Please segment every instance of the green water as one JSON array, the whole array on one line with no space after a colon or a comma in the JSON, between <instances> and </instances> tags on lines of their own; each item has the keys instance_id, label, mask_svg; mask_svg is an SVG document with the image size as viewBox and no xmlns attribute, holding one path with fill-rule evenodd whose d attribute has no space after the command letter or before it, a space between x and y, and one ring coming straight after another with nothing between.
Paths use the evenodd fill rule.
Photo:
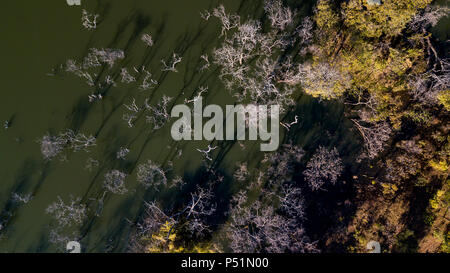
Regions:
<instances>
[{"instance_id":1,"label":"green water","mask_svg":"<svg viewBox=\"0 0 450 273\"><path fill-rule=\"evenodd\" d=\"M173 50L183 54L183 63L179 67L180 73L162 76L159 88L152 93L157 101L163 93L175 97L183 87L187 94L192 93L198 83L208 81L215 94L222 103L233 101L214 78L206 79L197 77L195 65L202 50L213 47L217 29L213 23L209 27L200 20L199 12L210 7L210 1L82 1L82 7L69 6L63 1L12 1L4 4L1 10L2 64L2 99L0 117L6 120L12 120L11 127L0 134L0 161L3 165L0 169L0 205L2 209L2 227L0 238L0 252L26 252L55 251L55 247L47 241L52 222L44 210L60 195L64 200L71 195L82 198L91 211L96 209L96 200L104 194L101 185L104 172L113 168L127 169L131 171L137 162L149 159L164 165L173 154L167 129L163 129L153 134L143 126L139 129L128 129L121 118L124 111L121 105L132 97L145 96L135 89L120 85L112 90L102 103L92 104L87 103L87 96L94 91L81 80L71 75L55 76L46 75L68 58L81 59L91 47L124 49L127 56L126 62L128 67L140 65L143 59L152 73L158 75L161 65L160 60L169 58ZM123 251L130 228L124 218L135 219L145 195L152 197L155 193L147 192L130 176L127 182L128 194L121 196L106 196L101 217L91 216L84 228L82 241L83 251ZM66 128L70 128L97 135L98 140L97 147L89 153L69 153L67 162L53 161L49 163L43 160L37 141L47 132L56 133ZM207 143L193 143L186 147L182 159L177 161L174 167L179 173L194 172L201 164L201 155L194 149L205 147ZM89 31L82 28L80 20L82 9L101 14L101 23L95 31ZM11 201L12 193L33 194L33 199L28 204L18 205ZM148 51L139 39L142 32L151 32L156 44ZM122 146L127 146L131 151L125 162L117 163L115 152ZM89 156L100 161L100 166L91 172L84 169L85 163ZM229 7L240 5L237 1Z\"/></svg>"},{"instance_id":2,"label":"green water","mask_svg":"<svg viewBox=\"0 0 450 273\"><path fill-rule=\"evenodd\" d=\"M65 1L34 1L16 0L2 3L0 18L1 86L0 121L12 120L10 128L0 132L0 252L52 252L61 250L47 240L54 222L44 210L60 196L66 201L70 195L82 198L82 202L89 207L89 217L80 230L83 252L125 252L131 229L130 222L138 220L143 202L158 199L168 207L175 201L176 190L161 192L146 190L136 182L136 165L149 159L166 167L172 161L175 174L185 177L192 177L202 165L202 156L196 149L206 147L209 143L205 141L177 143L171 140L169 125L153 133L141 119L134 128L128 128L122 117L125 110L122 105L135 97L139 102L148 97L155 104L164 94L175 98L172 103L180 104L201 86L209 86L204 104L233 104L234 100L223 86L213 66L209 72L198 73L200 55L219 45L220 28L217 20L211 18L207 23L200 18L199 12L216 6L220 2L206 0L184 1L171 0L161 1L82 1L81 7L67 5ZM159 82L159 86L151 91L140 91L134 86L121 84L108 90L102 102L89 103L86 97L95 90L78 77L64 73L50 74L69 58L81 60L91 47L102 48L119 48L125 51L126 58L119 65L130 67L145 65ZM282 129L282 137L294 140L308 152L312 152L320 144L336 146L347 164L351 166L352 154L359 149L359 140L356 131L351 129L351 123L344 115L342 105L335 103L321 103L306 96L299 96L295 113L301 117L302 125L287 134ZM47 163L41 155L38 140L48 132L55 134L68 128L97 136L97 146L88 152L67 152L67 161L53 160ZM250 167L255 168L262 155L259 151L259 144L248 142L245 152L236 144L229 143L220 153L224 155L218 165L228 176L232 175L237 162L249 162ZM103 195L102 183L105 172L112 169L119 169L129 173L126 183L128 193L124 195L106 194L100 216L96 216L98 201ZM239 13L242 18L262 16L261 1L234 1L224 1L227 9ZM82 8L100 15L100 24L96 30L90 31L82 28L80 19ZM184 57L176 73L161 73L161 59L168 59L174 51ZM12 193L32 194L33 199L24 205L11 202ZM143 33L151 33L156 43L149 49L139 40ZM127 146L131 151L126 160L116 160L117 149ZM312 1L298 1L294 3L302 13L307 11ZM84 168L88 158L99 160L99 166L89 171ZM232 181L227 186L231 192L241 186ZM121 66L116 66L107 73L117 73ZM183 151L181 158L175 157L179 149ZM292 121L293 113L285 117Z\"/></svg>"}]
</instances>

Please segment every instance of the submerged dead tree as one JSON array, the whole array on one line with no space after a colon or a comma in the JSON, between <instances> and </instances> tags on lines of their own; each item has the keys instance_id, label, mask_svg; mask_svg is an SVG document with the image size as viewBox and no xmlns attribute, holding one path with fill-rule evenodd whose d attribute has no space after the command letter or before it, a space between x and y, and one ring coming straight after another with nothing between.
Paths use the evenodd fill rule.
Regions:
<instances>
[{"instance_id":1,"label":"submerged dead tree","mask_svg":"<svg viewBox=\"0 0 450 273\"><path fill-rule=\"evenodd\" d=\"M81 224L86 217L87 210L86 205L80 203L82 198L77 198L71 197L69 202L65 203L59 195L57 198L58 200L50 205L45 211L52 216L56 221L60 227L64 227L73 225L77 225Z\"/></svg>"},{"instance_id":2,"label":"submerged dead tree","mask_svg":"<svg viewBox=\"0 0 450 273\"><path fill-rule=\"evenodd\" d=\"M138 182L140 182L145 188L149 188L152 187L156 189L167 184L167 179L166 174L162 167L158 164L154 163L150 160L149 160L145 163L141 163L143 164L138 165L137 178Z\"/></svg>"},{"instance_id":3,"label":"submerged dead tree","mask_svg":"<svg viewBox=\"0 0 450 273\"><path fill-rule=\"evenodd\" d=\"M96 139L92 135L86 136L85 134L79 133L78 134L73 131L69 129L56 135L45 134L39 141L41 148L41 152L45 160L50 160L61 154L65 149L70 149L76 152L84 150L85 151L89 151L89 147L90 148L96 145Z\"/></svg>"},{"instance_id":4,"label":"submerged dead tree","mask_svg":"<svg viewBox=\"0 0 450 273\"><path fill-rule=\"evenodd\" d=\"M128 192L128 191L125 186L125 180L127 176L128 175L118 170L112 170L108 172L107 172L104 177L104 182L103 184L104 188L112 193L117 194L124 194Z\"/></svg>"},{"instance_id":5,"label":"submerged dead tree","mask_svg":"<svg viewBox=\"0 0 450 273\"><path fill-rule=\"evenodd\" d=\"M332 184L332 185L336 184L338 178L341 174L343 170L343 164L338 152L336 148L331 149L327 149L323 147L319 147L314 154L307 164L306 169L303 173L306 181L312 190L316 190L323 189L323 186L328 182Z\"/></svg>"},{"instance_id":6,"label":"submerged dead tree","mask_svg":"<svg viewBox=\"0 0 450 273\"><path fill-rule=\"evenodd\" d=\"M300 35L292 35L295 30L292 26L296 14L288 7L283 6L281 1L266 1L265 10L271 22L272 28L269 32L263 31L260 21L249 19L243 23L238 15L226 13L225 9L222 5L213 10L213 15L220 20L222 27L221 36L225 37L221 46L213 51L213 62L221 68L220 76L226 88L230 90L239 101L248 101L253 103L270 104L278 104L282 110L293 103L291 96L293 92L293 87L278 80L282 72L284 60L280 53L290 45L300 38ZM303 33L299 28L296 33Z\"/></svg>"}]
</instances>

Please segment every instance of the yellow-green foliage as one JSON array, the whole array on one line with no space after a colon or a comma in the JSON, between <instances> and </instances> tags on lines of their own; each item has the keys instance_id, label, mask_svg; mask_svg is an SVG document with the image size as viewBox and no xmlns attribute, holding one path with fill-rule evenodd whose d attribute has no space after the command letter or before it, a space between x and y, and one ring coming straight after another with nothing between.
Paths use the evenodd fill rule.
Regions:
<instances>
[{"instance_id":1,"label":"yellow-green foliage","mask_svg":"<svg viewBox=\"0 0 450 273\"><path fill-rule=\"evenodd\" d=\"M419 70L421 66L413 66L414 63L423 62L423 56L421 51L413 49L397 49L388 47L384 48L376 47L368 43L361 39L354 40L353 46L343 49L337 61L344 73L351 75L353 89L353 93L357 95L364 90L370 92L377 105L377 116L374 116L373 122L386 119L388 116L395 127L399 127L402 114L401 110L404 105L404 101L403 97L406 93L408 88L406 78L408 74L415 70Z\"/></svg>"},{"instance_id":2,"label":"yellow-green foliage","mask_svg":"<svg viewBox=\"0 0 450 273\"><path fill-rule=\"evenodd\" d=\"M304 92L315 97L320 97L323 99L334 99L339 97L350 87L348 74L344 72L342 73L338 68L322 63L318 63L316 62L308 67L309 71L305 76L303 80Z\"/></svg>"},{"instance_id":3,"label":"yellow-green foliage","mask_svg":"<svg viewBox=\"0 0 450 273\"><path fill-rule=\"evenodd\" d=\"M426 76L431 63L426 60L426 41L431 37L429 33L411 33L412 30L405 29L412 18L422 9L426 8L433 0L384 0L377 4L368 4L368 0L358 0L338 1L320 0L315 15L315 21L318 27L313 55L313 64L326 63L341 75L344 75L338 85L328 81L328 85L319 83L319 90L306 86L305 91L313 95L328 99L343 96L358 103L356 108L365 103L362 119L371 123L386 121L396 130L401 130L404 121L414 121L420 128L416 136L419 153L407 147L403 155L392 158L386 157L384 161L391 164L393 170L390 183L380 183L385 199L404 194L409 185L403 182L413 179L417 181L416 185L426 187L448 177L450 166L450 147L447 126L441 126L443 117L436 107L422 104L413 98L413 85L411 79ZM441 225L443 208L447 208L449 202L445 201L448 194L448 186L438 191L429 202L424 221L429 225ZM399 236L394 250L402 252L417 251L419 247L415 233L406 229ZM437 99L446 111L450 111L450 90L445 90L438 94ZM442 251L448 251L448 233L445 241L442 245ZM361 239L355 231L355 239L361 243ZM359 225L367 225L362 220Z\"/></svg>"},{"instance_id":4,"label":"yellow-green foliage","mask_svg":"<svg viewBox=\"0 0 450 273\"><path fill-rule=\"evenodd\" d=\"M167 222L163 225L162 225L158 233L152 234L151 238L149 238L149 243L147 248L147 252L152 253L179 253L184 251L184 247L176 247L175 244L176 238L177 236L175 232L172 232L169 236L169 231L171 230L172 224Z\"/></svg>"},{"instance_id":5,"label":"yellow-green foliage","mask_svg":"<svg viewBox=\"0 0 450 273\"><path fill-rule=\"evenodd\" d=\"M332 3L332 1L328 0L319 0L316 7L316 13L315 20L318 27L322 29L332 29L338 25L339 21L339 16L334 10Z\"/></svg>"},{"instance_id":6,"label":"yellow-green foliage","mask_svg":"<svg viewBox=\"0 0 450 273\"><path fill-rule=\"evenodd\" d=\"M181 245L179 241L177 241L178 237L176 230L172 229L173 224L167 222L161 226L160 230L149 238L143 238L143 240L147 245L146 252L151 253L211 253L215 252L211 249L211 245L206 243L198 243L191 247L186 247Z\"/></svg>"},{"instance_id":7,"label":"yellow-green foliage","mask_svg":"<svg viewBox=\"0 0 450 273\"><path fill-rule=\"evenodd\" d=\"M439 161L431 160L429 163L432 168L437 171L444 172L446 172L447 171L449 167L447 162L443 160L441 161Z\"/></svg>"},{"instance_id":8,"label":"yellow-green foliage","mask_svg":"<svg viewBox=\"0 0 450 273\"><path fill-rule=\"evenodd\" d=\"M439 103L442 104L447 111L450 111L450 89L449 89L441 92L440 93L437 98L438 98Z\"/></svg>"},{"instance_id":9,"label":"yellow-green foliage","mask_svg":"<svg viewBox=\"0 0 450 273\"><path fill-rule=\"evenodd\" d=\"M435 193L437 194L430 200L430 205L433 210L436 210L440 208L441 197L442 199L443 195L444 197L445 191L441 190L439 190Z\"/></svg>"},{"instance_id":10,"label":"yellow-green foliage","mask_svg":"<svg viewBox=\"0 0 450 273\"><path fill-rule=\"evenodd\" d=\"M383 189L383 194L388 195L393 195L397 192L398 188L395 184L382 183L381 185Z\"/></svg>"},{"instance_id":11,"label":"yellow-green foliage","mask_svg":"<svg viewBox=\"0 0 450 273\"><path fill-rule=\"evenodd\" d=\"M418 123L425 124L426 124L430 121L432 117L431 117L430 113L427 112L422 110L414 111L412 110L408 110L410 111L405 111L405 116Z\"/></svg>"},{"instance_id":12,"label":"yellow-green foliage","mask_svg":"<svg viewBox=\"0 0 450 273\"><path fill-rule=\"evenodd\" d=\"M395 47L391 45L390 37L398 35L413 15L420 9L426 7L430 0L417 1L397 0L383 1L382 5L368 5L365 0L352 0L342 5L343 18L333 8L329 1L321 0L318 6L315 17L317 25L329 35L321 35L318 42L320 46L318 52L314 55L315 62L327 62L333 65L342 75L346 75L349 82L341 81L341 85L334 89L335 96L322 96L319 91L314 93L324 98L337 97L348 91L358 97L365 92L369 92L375 103L377 112L372 121L375 122L389 118L395 129L400 128L402 117L409 113L402 111L408 99L408 77L424 73L426 66L423 49L411 47L409 43L397 43ZM341 24L345 25L349 28L343 28ZM374 36L379 40L373 41ZM334 36L329 33L336 33Z\"/></svg>"},{"instance_id":13,"label":"yellow-green foliage","mask_svg":"<svg viewBox=\"0 0 450 273\"><path fill-rule=\"evenodd\" d=\"M418 9L422 9L432 2L432 0L383 0L381 5L368 4L367 0L350 0L342 6L345 19L345 25L358 31L363 36L372 38L376 38L383 35L390 36L398 35L404 29L406 25L416 13Z\"/></svg>"}]
</instances>

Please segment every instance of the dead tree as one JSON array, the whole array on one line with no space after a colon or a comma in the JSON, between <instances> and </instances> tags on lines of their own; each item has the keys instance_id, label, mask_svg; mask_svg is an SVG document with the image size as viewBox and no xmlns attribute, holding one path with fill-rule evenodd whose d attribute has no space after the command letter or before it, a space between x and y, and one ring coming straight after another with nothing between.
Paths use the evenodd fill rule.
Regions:
<instances>
[{"instance_id":1,"label":"dead tree","mask_svg":"<svg viewBox=\"0 0 450 273\"><path fill-rule=\"evenodd\" d=\"M125 179L127 176L126 174L118 170L112 170L108 172L107 172L104 177L104 181L103 185L105 189L115 194L124 194L128 192L128 191L125 187Z\"/></svg>"},{"instance_id":2,"label":"dead tree","mask_svg":"<svg viewBox=\"0 0 450 273\"><path fill-rule=\"evenodd\" d=\"M157 189L159 186L163 186L167 184L167 179L166 174L162 167L155 163L154 163L150 160L149 160L145 163L141 163L143 164L138 165L137 178L138 182L140 182L145 188L149 188L152 187Z\"/></svg>"},{"instance_id":3,"label":"dead tree","mask_svg":"<svg viewBox=\"0 0 450 273\"><path fill-rule=\"evenodd\" d=\"M383 151L386 144L390 137L392 130L388 123L384 121L380 122L367 126L363 126L361 122L357 120L353 119L352 120L356 126L360 133L363 138L365 147L367 152L367 156L371 159L375 158L379 153Z\"/></svg>"},{"instance_id":4,"label":"dead tree","mask_svg":"<svg viewBox=\"0 0 450 273\"><path fill-rule=\"evenodd\" d=\"M319 147L314 154L307 164L307 169L303 172L306 181L312 190L317 190L322 189L326 182L328 182L334 185L341 174L343 170L343 165L338 152L336 148L331 149L327 149L323 147Z\"/></svg>"},{"instance_id":5,"label":"dead tree","mask_svg":"<svg viewBox=\"0 0 450 273\"><path fill-rule=\"evenodd\" d=\"M50 205L45 211L52 216L57 222L59 227L64 227L81 224L86 217L87 210L86 205L80 203L81 198L73 198L71 195L69 203L65 203L59 195L57 198L58 200Z\"/></svg>"}]
</instances>

